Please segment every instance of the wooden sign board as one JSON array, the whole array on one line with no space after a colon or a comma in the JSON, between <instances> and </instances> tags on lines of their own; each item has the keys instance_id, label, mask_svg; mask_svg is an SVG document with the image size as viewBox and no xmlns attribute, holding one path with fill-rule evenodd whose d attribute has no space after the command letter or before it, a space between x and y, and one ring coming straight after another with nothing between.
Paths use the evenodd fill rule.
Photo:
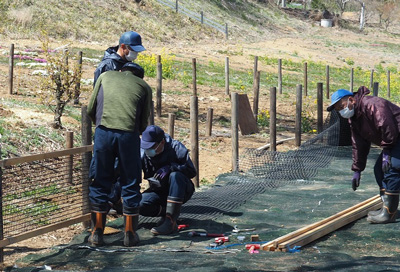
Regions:
<instances>
[{"instance_id":1,"label":"wooden sign board","mask_svg":"<svg viewBox=\"0 0 400 272\"><path fill-rule=\"evenodd\" d=\"M239 110L238 123L241 134L242 135L247 135L255 133L259 132L258 131L257 123L252 110L250 106L250 103L247 94L239 94L238 97L239 106Z\"/></svg>"}]
</instances>

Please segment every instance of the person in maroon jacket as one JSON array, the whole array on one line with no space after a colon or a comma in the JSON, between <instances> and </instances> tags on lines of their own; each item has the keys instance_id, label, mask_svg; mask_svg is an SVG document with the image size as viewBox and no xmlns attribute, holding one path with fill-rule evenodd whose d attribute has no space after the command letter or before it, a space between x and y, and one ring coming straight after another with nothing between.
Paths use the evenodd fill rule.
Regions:
<instances>
[{"instance_id":1,"label":"person in maroon jacket","mask_svg":"<svg viewBox=\"0 0 400 272\"><path fill-rule=\"evenodd\" d=\"M331 103L327 110L329 111L336 110L344 118L348 119L351 128L352 148L352 156L353 160L352 169L354 172L352 180L352 184L353 190L356 190L360 183L361 173L365 168L368 154L372 143L382 148L382 151L375 164L374 171L375 176L380 189L383 205L380 210L369 212L367 220L372 223L380 224L385 223L391 223L396 221L400 187L400 107L385 99L375 96L367 96L371 92L366 87L362 86L354 93L344 89L340 89L333 93L331 99Z\"/></svg>"}]
</instances>

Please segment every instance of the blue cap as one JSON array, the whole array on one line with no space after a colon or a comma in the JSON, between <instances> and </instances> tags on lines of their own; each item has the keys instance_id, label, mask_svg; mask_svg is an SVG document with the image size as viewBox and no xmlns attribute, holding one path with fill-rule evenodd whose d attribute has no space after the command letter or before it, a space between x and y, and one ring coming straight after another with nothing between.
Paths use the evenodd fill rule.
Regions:
<instances>
[{"instance_id":1,"label":"blue cap","mask_svg":"<svg viewBox=\"0 0 400 272\"><path fill-rule=\"evenodd\" d=\"M137 52L140 52L146 50L142 45L142 42L141 37L137 32L131 31L129 31L122 34L119 41L119 45L123 44L122 43L126 45L129 45L131 49Z\"/></svg>"},{"instance_id":2,"label":"blue cap","mask_svg":"<svg viewBox=\"0 0 400 272\"><path fill-rule=\"evenodd\" d=\"M334 105L338 102L344 97L349 96L353 96L353 93L345 89L338 89L337 91L332 94L331 99L331 104L328 106L327 111L332 111L334 109Z\"/></svg>"},{"instance_id":3,"label":"blue cap","mask_svg":"<svg viewBox=\"0 0 400 272\"><path fill-rule=\"evenodd\" d=\"M149 125L142 134L141 141L141 148L143 149L147 149L151 148L154 144L161 142L164 138L165 135L163 130L159 127L154 125Z\"/></svg>"}]
</instances>

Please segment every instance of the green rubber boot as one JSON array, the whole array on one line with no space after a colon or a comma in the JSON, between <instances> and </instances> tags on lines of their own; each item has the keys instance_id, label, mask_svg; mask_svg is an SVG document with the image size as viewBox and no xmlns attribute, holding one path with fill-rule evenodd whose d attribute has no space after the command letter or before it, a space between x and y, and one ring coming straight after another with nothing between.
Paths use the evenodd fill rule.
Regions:
<instances>
[{"instance_id":1,"label":"green rubber boot","mask_svg":"<svg viewBox=\"0 0 400 272\"><path fill-rule=\"evenodd\" d=\"M166 214L165 219L160 226L152 228L151 231L154 235L167 235L178 231L177 222L176 222L179 216L181 208L183 201L179 201L170 199L167 200Z\"/></svg>"},{"instance_id":2,"label":"green rubber boot","mask_svg":"<svg viewBox=\"0 0 400 272\"><path fill-rule=\"evenodd\" d=\"M383 205L382 203L382 207L379 210L371 211L368 212L368 217L373 216L375 216L381 213L383 206ZM382 200L383 203L384 203L385 200L384 200L386 197L385 193L385 189L381 188L383 189L380 189L380 196Z\"/></svg>"},{"instance_id":3,"label":"green rubber boot","mask_svg":"<svg viewBox=\"0 0 400 272\"><path fill-rule=\"evenodd\" d=\"M371 223L376 224L381 224L392 223L396 221L397 215L397 210L399 202L399 191L386 191L385 193L386 197L384 200L383 208L379 214L374 216L370 216L366 219Z\"/></svg>"}]
</instances>

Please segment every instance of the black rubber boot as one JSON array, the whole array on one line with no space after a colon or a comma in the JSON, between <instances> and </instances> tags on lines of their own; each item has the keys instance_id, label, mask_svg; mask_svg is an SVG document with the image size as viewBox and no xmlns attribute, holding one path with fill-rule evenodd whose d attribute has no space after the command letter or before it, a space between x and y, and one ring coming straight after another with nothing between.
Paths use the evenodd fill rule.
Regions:
<instances>
[{"instance_id":1,"label":"black rubber boot","mask_svg":"<svg viewBox=\"0 0 400 272\"><path fill-rule=\"evenodd\" d=\"M385 196L383 207L381 211L378 215L374 216L367 217L367 221L374 224L379 224L392 223L396 221L397 215L397 210L399 202L399 191L387 191L385 192L386 198Z\"/></svg>"},{"instance_id":2,"label":"black rubber boot","mask_svg":"<svg viewBox=\"0 0 400 272\"><path fill-rule=\"evenodd\" d=\"M373 216L375 216L381 213L383 206L383 204L382 205L382 206L379 210L371 211L368 212L368 217ZM384 200L386 197L385 193L385 189L383 188L381 189L380 190L380 196L382 200L382 203L383 203L384 203L385 200Z\"/></svg>"},{"instance_id":3,"label":"black rubber boot","mask_svg":"<svg viewBox=\"0 0 400 272\"><path fill-rule=\"evenodd\" d=\"M140 241L139 237L137 233L139 215L138 214L136 215L124 215L125 230L124 239L124 243L123 241L124 246L129 247L136 246Z\"/></svg>"},{"instance_id":4,"label":"black rubber boot","mask_svg":"<svg viewBox=\"0 0 400 272\"><path fill-rule=\"evenodd\" d=\"M164 222L166 217L166 207L164 206L160 206L160 211L157 216L160 216L161 217L159 221L158 221L156 225L157 227L161 226Z\"/></svg>"},{"instance_id":5,"label":"black rubber boot","mask_svg":"<svg viewBox=\"0 0 400 272\"><path fill-rule=\"evenodd\" d=\"M91 214L91 225L92 231L88 241L91 245L92 246L100 246L104 245L103 235L106 222L106 219L107 213L96 212L92 211Z\"/></svg>"},{"instance_id":6,"label":"black rubber boot","mask_svg":"<svg viewBox=\"0 0 400 272\"><path fill-rule=\"evenodd\" d=\"M164 222L159 226L151 229L151 232L155 235L167 235L178 231L177 223L176 222L179 216L181 208L183 201L179 201L170 199L167 200L166 214Z\"/></svg>"}]
</instances>

